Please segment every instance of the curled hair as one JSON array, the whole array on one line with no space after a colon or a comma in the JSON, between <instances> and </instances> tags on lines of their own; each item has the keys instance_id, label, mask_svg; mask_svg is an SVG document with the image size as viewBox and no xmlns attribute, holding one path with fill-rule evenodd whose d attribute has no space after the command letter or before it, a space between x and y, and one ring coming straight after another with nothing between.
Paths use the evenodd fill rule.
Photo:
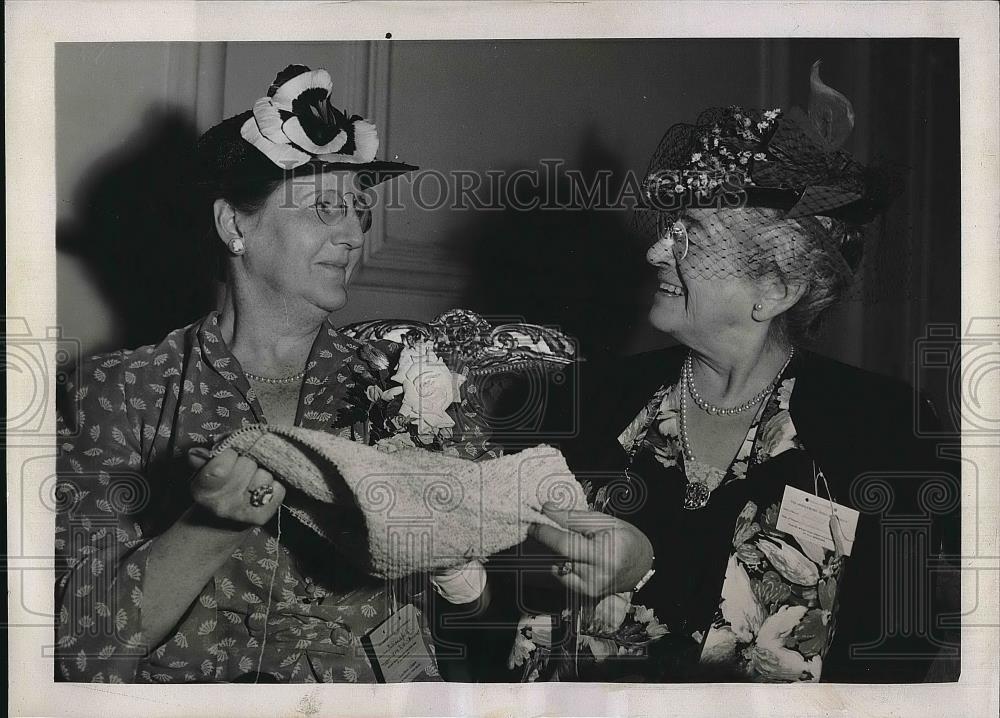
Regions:
<instances>
[{"instance_id":1,"label":"curled hair","mask_svg":"<svg viewBox=\"0 0 1000 718\"><path fill-rule=\"evenodd\" d=\"M841 221L824 217L807 216L790 219L782 218L782 212L774 209L749 207L741 210L748 222L757 228L749 233L754 250L746 255L745 268L751 280L776 278L787 285L803 285L804 292L797 302L771 324L772 338L785 343L798 343L814 336L827 312L845 293L854 281L854 273L860 260L860 254L855 251L861 245L857 239L858 229Z\"/></svg>"}]
</instances>

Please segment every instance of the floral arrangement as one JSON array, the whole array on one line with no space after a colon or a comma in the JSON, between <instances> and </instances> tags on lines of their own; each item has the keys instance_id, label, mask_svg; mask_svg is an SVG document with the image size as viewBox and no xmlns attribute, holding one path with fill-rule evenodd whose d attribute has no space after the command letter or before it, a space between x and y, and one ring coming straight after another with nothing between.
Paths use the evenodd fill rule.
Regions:
<instances>
[{"instance_id":1,"label":"floral arrangement","mask_svg":"<svg viewBox=\"0 0 1000 718\"><path fill-rule=\"evenodd\" d=\"M312 70L302 65L288 65L275 79L266 96L257 100L250 116L241 128L241 136L276 164L287 169L293 169L316 159L332 163L364 164L373 161L380 144L375 126L358 115L349 116L332 105L330 101L333 85L330 75L325 69Z\"/></svg>"},{"instance_id":2,"label":"floral arrangement","mask_svg":"<svg viewBox=\"0 0 1000 718\"><path fill-rule=\"evenodd\" d=\"M372 344L364 343L357 354L368 371L361 372L347 394L345 405L334 418L332 428L354 432L352 438L387 452L392 452L405 448L417 448L458 454L457 443L463 443L469 454L476 437L480 435L479 426L464 420L460 437L456 435L456 420L463 403L462 388L467 376L454 370L435 352L433 341L426 339L406 339L394 359ZM460 414L468 419L467 409Z\"/></svg>"}]
</instances>

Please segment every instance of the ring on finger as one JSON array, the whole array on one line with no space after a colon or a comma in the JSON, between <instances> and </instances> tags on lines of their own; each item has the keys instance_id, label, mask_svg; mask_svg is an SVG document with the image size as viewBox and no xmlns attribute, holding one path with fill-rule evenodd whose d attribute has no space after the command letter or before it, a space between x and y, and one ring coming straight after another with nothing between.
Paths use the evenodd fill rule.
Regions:
<instances>
[{"instance_id":1,"label":"ring on finger","mask_svg":"<svg viewBox=\"0 0 1000 718\"><path fill-rule=\"evenodd\" d=\"M250 504L254 507L260 507L269 503L273 497L274 491L273 484L262 487L259 487L248 489L248 493L250 494Z\"/></svg>"},{"instance_id":2,"label":"ring on finger","mask_svg":"<svg viewBox=\"0 0 1000 718\"><path fill-rule=\"evenodd\" d=\"M565 561L556 566L556 573L560 576L564 576L570 574L573 570L573 561Z\"/></svg>"}]
</instances>

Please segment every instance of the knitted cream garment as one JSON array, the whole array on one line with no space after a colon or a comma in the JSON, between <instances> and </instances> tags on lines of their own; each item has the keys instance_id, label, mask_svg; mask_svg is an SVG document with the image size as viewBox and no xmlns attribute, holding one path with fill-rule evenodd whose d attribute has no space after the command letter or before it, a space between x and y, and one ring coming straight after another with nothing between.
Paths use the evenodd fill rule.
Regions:
<instances>
[{"instance_id":1,"label":"knitted cream garment","mask_svg":"<svg viewBox=\"0 0 1000 718\"><path fill-rule=\"evenodd\" d=\"M335 512L324 510L323 505L356 504L363 516L366 529L369 570L376 576L395 579L414 573L448 568L510 548L525 540L531 523L555 524L540 511L543 503L554 502L562 509L586 510L586 498L558 449L542 445L509 456L477 462L419 449L406 449L389 453L323 432L288 426L256 424L238 430L219 441L212 454L231 448L257 462L285 484L315 501L304 500L289 490L284 505L308 527L335 543L342 532Z\"/></svg>"}]
</instances>

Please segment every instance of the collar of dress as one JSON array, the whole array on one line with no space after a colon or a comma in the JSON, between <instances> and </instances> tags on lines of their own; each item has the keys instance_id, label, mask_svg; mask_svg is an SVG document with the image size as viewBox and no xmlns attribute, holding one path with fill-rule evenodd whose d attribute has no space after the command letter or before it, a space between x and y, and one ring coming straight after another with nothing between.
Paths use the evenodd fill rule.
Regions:
<instances>
[{"instance_id":1,"label":"collar of dress","mask_svg":"<svg viewBox=\"0 0 1000 718\"><path fill-rule=\"evenodd\" d=\"M295 425L307 428L324 430L328 426L348 389L354 373L363 371L357 352L363 344L338 331L328 316L319 328L304 368L303 387L298 404ZM238 361L222 337L218 311L213 311L204 318L196 332L202 361L229 383L245 397L258 421L263 421L263 410Z\"/></svg>"}]
</instances>

